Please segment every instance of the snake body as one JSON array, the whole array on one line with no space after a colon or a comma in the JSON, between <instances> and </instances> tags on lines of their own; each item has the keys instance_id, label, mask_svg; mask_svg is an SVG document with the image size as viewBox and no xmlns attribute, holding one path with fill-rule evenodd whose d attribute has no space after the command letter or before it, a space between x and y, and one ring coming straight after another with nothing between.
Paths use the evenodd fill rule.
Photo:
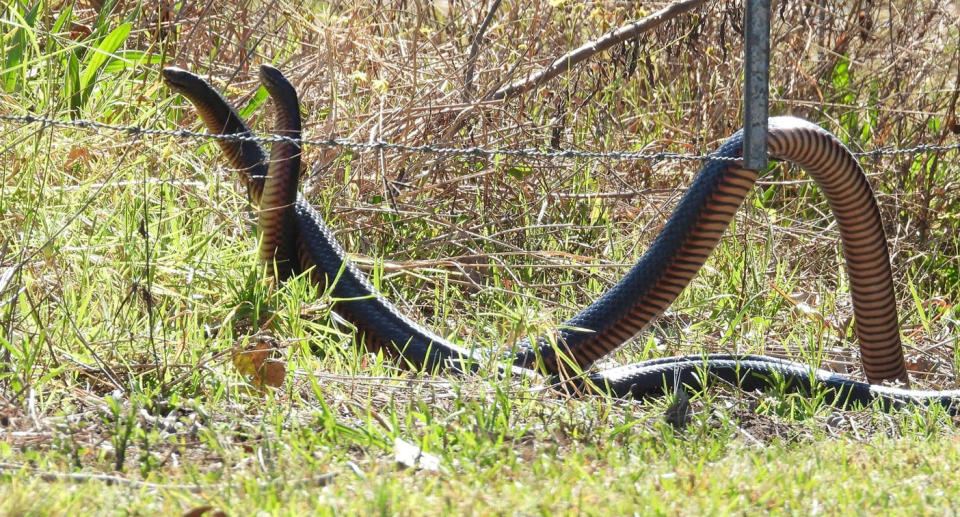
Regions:
<instances>
[{"instance_id":1,"label":"snake body","mask_svg":"<svg viewBox=\"0 0 960 517\"><path fill-rule=\"evenodd\" d=\"M735 158L741 155L742 133L738 131L713 154L722 159L707 161L650 248L620 282L569 321L550 339L521 342L512 364L501 368L513 374L537 375L535 368L557 376L567 361L584 368L624 343L659 315L678 295L705 262L758 175L722 158ZM390 351L416 368L474 368L480 358L475 351L440 337L399 312L349 260L320 215L296 190L300 148L289 142L275 142L269 167L265 162L266 153L251 141L217 140L232 166L238 170L252 202L260 205L261 258L288 261L296 254L295 264L276 269L281 276L308 271L313 281L331 287L338 313L355 325L369 349ZM812 123L789 117L771 118L767 143L772 156L800 164L819 183L837 219L849 274L864 371L870 383L898 379L906 384L907 376L900 340L891 270L880 215L871 189L857 161L833 135ZM770 386L770 379L777 376L796 388L807 389L818 384L828 389L830 401L843 405L880 399L890 404L935 402L960 411L960 391L920 391L859 382L803 364L765 356L716 354L665 358L609 369L576 381L618 396L649 396L680 385L702 387L706 372L751 390ZM162 71L167 84L192 102L210 131L220 134L251 134L249 129L229 103L200 78L176 67ZM300 138L299 108L295 91L278 70L264 65L260 77L276 105L278 131L294 139ZM264 212L275 212L275 217L263 217Z\"/></svg>"},{"instance_id":2,"label":"snake body","mask_svg":"<svg viewBox=\"0 0 960 517\"><path fill-rule=\"evenodd\" d=\"M262 230L258 257L267 264L275 264L278 276L284 278L296 271L299 261L299 253L295 231L294 205L297 199L301 159L300 145L291 141L280 141L272 145L267 172L262 189L258 225ZM280 135L296 140L300 139L301 125L297 92L281 73L273 67L263 66L260 71L260 80L272 98L284 100L284 109L276 109L276 125Z\"/></svg>"}]
</instances>

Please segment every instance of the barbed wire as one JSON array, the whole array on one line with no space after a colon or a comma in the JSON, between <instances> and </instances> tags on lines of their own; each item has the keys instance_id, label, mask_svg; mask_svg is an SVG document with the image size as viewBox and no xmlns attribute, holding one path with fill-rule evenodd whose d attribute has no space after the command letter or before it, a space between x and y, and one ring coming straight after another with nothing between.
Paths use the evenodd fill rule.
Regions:
<instances>
[{"instance_id":1,"label":"barbed wire","mask_svg":"<svg viewBox=\"0 0 960 517\"><path fill-rule=\"evenodd\" d=\"M610 151L605 152L576 150L545 151L532 148L510 149L495 149L479 147L460 148L435 146L427 144L419 145L402 144L376 140L366 142L337 138L319 139L296 139L281 135L259 136L248 133L222 135L182 130L153 129L134 125L119 125L87 120L62 120L29 114L25 115L0 115L0 121L12 122L22 125L41 124L45 126L114 131L134 135L153 135L205 140L270 143L282 142L332 148L341 148L363 151L392 151L464 156L499 156L537 158L575 158L608 159L622 161L650 160L655 161L669 160L680 161L741 161L739 157L725 157L687 153L660 152ZM951 151L960 149L960 142L946 145L923 144L903 149L883 148L851 153L859 157L876 157Z\"/></svg>"},{"instance_id":2,"label":"barbed wire","mask_svg":"<svg viewBox=\"0 0 960 517\"><path fill-rule=\"evenodd\" d=\"M702 161L714 159L721 160L738 161L740 158L718 157L703 155L664 152L648 153L625 151L598 152L577 150L545 151L534 149L494 149L478 147L463 148L439 147L427 144L421 145L402 144L383 141L370 141L366 142L335 138L317 140L307 139L296 139L281 135L259 136L248 133L222 135L181 130L152 129L134 125L117 125L86 120L60 120L32 115L22 115L18 116L0 115L0 120L20 123L24 125L39 123L50 126L108 130L135 135L158 135L207 140L270 143L285 142L300 145L304 144L325 147L337 147L363 151L392 151L471 156L502 156L544 158L600 158L620 160L673 160Z\"/></svg>"}]
</instances>

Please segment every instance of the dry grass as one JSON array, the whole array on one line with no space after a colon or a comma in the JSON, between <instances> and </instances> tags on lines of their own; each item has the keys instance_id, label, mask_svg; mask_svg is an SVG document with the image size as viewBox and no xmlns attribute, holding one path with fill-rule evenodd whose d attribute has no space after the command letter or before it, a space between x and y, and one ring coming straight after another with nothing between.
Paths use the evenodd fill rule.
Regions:
<instances>
[{"instance_id":1,"label":"dry grass","mask_svg":"<svg viewBox=\"0 0 960 517\"><path fill-rule=\"evenodd\" d=\"M329 505L330 512L437 513L569 513L642 507L667 513L771 508L776 502L813 511L821 499L837 509L892 508L933 511L950 507L950 482L936 472L955 472L955 423L940 413L838 412L812 405L798 397L744 394L720 388L694 399L695 421L685 432L668 429L660 420L667 402L576 400L492 379L454 379L401 372L388 360L363 354L330 314L330 301L300 282L280 288L260 279L246 200L219 166L219 152L208 142L5 126L0 136L0 437L0 472L13 481L0 495L34 490L44 478L31 469L7 475L12 463L58 474L81 469L208 487L201 496L179 489L112 489L100 511L175 511L206 502L240 513ZM521 96L497 104L465 101L466 57L489 2L210 2L74 6L71 24L55 36L49 31L63 5L40 9L31 65L8 66L20 21L9 6L1 11L0 110L197 130L193 111L158 82L160 64L175 64L205 75L241 108L249 106L254 128L265 134L272 126L253 71L269 61L289 75L302 97L306 136L460 147L709 152L740 125L742 60L740 3L712 1ZM464 342L497 343L526 329L561 322L615 282L650 242L695 171L689 162L483 158L308 147L305 191L385 293L411 316ZM850 308L833 219L814 185L796 168L776 166L767 172L707 266L658 326L614 355L617 363L666 354L733 349L784 354L859 376L859 363L848 335ZM960 54L957 1L889 2L779 1L772 24L771 112L806 117L837 133L854 151L957 142ZM864 160L887 223L912 376L921 387L955 388L959 360L954 302L960 294L960 186L955 152L873 157ZM574 47L664 6L665 2L586 2L523 0L502 3L479 46L472 99L533 72ZM103 72L88 99L70 114L65 67L50 41L86 52L90 37L127 19L134 27L123 48L157 56L153 64ZM263 328L278 336L291 372L283 389L264 393L245 387L222 352ZM442 473L397 472L392 455L398 437L441 457ZM89 509L99 495L95 486L77 492L42 487L50 499ZM56 513L27 498L7 497L0 511ZM861 442L886 446L888 436L898 439L891 455L854 452ZM326 490L295 482L331 472L339 475ZM908 469L929 484L900 485L897 473ZM870 461L884 462L879 480L861 472ZM837 462L851 487L828 482ZM892 502L871 494L878 485L901 499ZM805 478L789 478L793 464L804 465ZM291 481L286 492L263 480Z\"/></svg>"},{"instance_id":2,"label":"dry grass","mask_svg":"<svg viewBox=\"0 0 960 517\"><path fill-rule=\"evenodd\" d=\"M306 134L461 147L611 150L630 149L707 153L738 126L741 107L742 46L740 4L716 1L598 57L545 87L510 101L478 106L463 102L465 65L474 29L487 13L483 4L415 2L387 8L361 3L340 9L293 5L270 10L247 4L213 16L205 5L179 14L170 61L227 81L237 100L256 88L254 67L265 60L282 67L298 86L305 107ZM566 299L564 318L618 278L618 269L567 268L570 257L544 258L544 240L565 242L564 251L591 263L627 266L644 248L695 169L689 163L578 163L525 160L514 163L402 153L344 155L336 149L309 149L308 195L334 203L331 216L350 250L400 263L442 257L447 271L405 275L411 288L454 282L468 292L490 288L490 268L501 267L517 296L533 297L552 305ZM959 124L956 114L958 51L953 2L925 2L921 8L862 2L781 2L772 23L771 114L793 114L825 124L856 150L949 143ZM866 161L880 198L902 294L909 291L904 269L911 263L923 270L910 275L920 291L948 297L958 286L956 232L959 208L948 155L933 154L921 165L914 154ZM479 96L538 69L573 47L666 4L576 3L554 7L530 0L503 5L484 37L474 82ZM766 208L777 211L773 247L794 249L782 257L800 278L839 283L835 234L830 232L829 211L811 192L810 182L797 170L778 170L762 184L773 186ZM943 337L918 345L920 355L935 354L937 364L953 365L953 352L938 353ZM477 302L453 294L445 300L457 312L473 310ZM747 227L768 224L761 213L746 211ZM430 312L435 301L429 298L412 313ZM621 250L625 260L609 261L611 247ZM348 182L344 185L343 162L349 162ZM855 356L842 358L856 371ZM902 311L914 310L904 295ZM464 118L471 123L452 135ZM765 238L759 231L743 238ZM403 288L390 293L399 300Z\"/></svg>"}]
</instances>

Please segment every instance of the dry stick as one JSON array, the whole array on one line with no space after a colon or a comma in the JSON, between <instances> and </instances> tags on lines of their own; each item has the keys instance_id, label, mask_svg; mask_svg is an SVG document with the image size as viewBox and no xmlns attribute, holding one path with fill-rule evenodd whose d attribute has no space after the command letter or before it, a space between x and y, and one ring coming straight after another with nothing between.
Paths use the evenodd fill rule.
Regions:
<instances>
[{"instance_id":1,"label":"dry stick","mask_svg":"<svg viewBox=\"0 0 960 517\"><path fill-rule=\"evenodd\" d=\"M688 0L675 3L640 20L619 28L556 59L548 66L538 72L487 95L483 100L502 100L527 91L567 71L573 66L600 52L608 49L617 44L632 38L704 3L706 0Z\"/></svg>"},{"instance_id":2,"label":"dry stick","mask_svg":"<svg viewBox=\"0 0 960 517\"><path fill-rule=\"evenodd\" d=\"M463 97L465 102L469 102L472 96L473 90L473 79L477 57L478 56L480 43L486 30L491 22L502 0L494 0L490 10L478 29L473 39L466 69L465 76L465 81Z\"/></svg>"}]
</instances>

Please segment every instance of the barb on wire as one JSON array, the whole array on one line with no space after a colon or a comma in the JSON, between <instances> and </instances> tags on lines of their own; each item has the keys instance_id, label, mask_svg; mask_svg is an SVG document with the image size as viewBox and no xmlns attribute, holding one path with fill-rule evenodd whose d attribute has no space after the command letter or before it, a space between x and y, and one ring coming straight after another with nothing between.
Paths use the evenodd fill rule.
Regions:
<instances>
[{"instance_id":1,"label":"barb on wire","mask_svg":"<svg viewBox=\"0 0 960 517\"><path fill-rule=\"evenodd\" d=\"M741 158L667 152L648 153L631 151L610 151L606 152L575 150L545 151L530 148L522 149L496 149L477 147L459 148L401 144L382 141L371 141L365 142L335 138L317 140L307 139L294 139L280 135L258 136L248 133L223 135L180 130L152 129L134 125L117 125L87 120L60 120L30 114L26 115L0 115L0 120L25 125L37 123L48 126L117 131L133 135L158 135L218 141L253 141L263 143L287 142L302 145L343 148L362 151L392 151L467 156L497 156L537 158L584 158L626 161L650 160L655 161L671 160L678 161L740 161ZM960 142L947 145L924 144L902 149L880 148L851 154L861 157L874 157L960 150Z\"/></svg>"},{"instance_id":2,"label":"barb on wire","mask_svg":"<svg viewBox=\"0 0 960 517\"><path fill-rule=\"evenodd\" d=\"M545 158L601 158L619 160L675 160L698 161L717 160L738 161L735 158L665 152L645 153L626 151L599 152L578 150L544 151L533 149L492 149L479 147L457 148L401 144L382 141L371 141L365 142L334 138L318 140L306 139L295 139L281 135L257 136L247 133L221 135L183 130L172 130L154 129L131 125L116 125L86 120L65 121L32 115L22 115L18 116L0 115L0 120L15 122L25 125L35 123L58 127L72 127L84 129L110 130L135 135L161 135L177 137L221 141L253 141L263 143L289 142L299 145L303 144L324 147L336 147L364 151L392 151L471 156L503 156Z\"/></svg>"}]
</instances>

